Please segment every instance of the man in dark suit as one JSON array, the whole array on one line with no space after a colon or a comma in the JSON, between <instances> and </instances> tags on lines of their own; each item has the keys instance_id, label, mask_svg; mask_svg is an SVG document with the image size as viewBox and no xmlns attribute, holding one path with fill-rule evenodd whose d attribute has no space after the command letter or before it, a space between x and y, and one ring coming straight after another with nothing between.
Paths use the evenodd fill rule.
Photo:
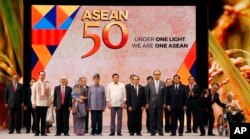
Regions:
<instances>
[{"instance_id":1,"label":"man in dark suit","mask_svg":"<svg viewBox=\"0 0 250 139\"><path fill-rule=\"evenodd\" d=\"M196 83L195 85L195 81L193 76L190 76L188 79L189 84L186 87L186 92L188 93L187 100L187 108L186 112L187 124L187 129L186 133L191 133L191 121L193 121L193 129L192 127L193 133L199 133L197 132L198 126L198 119L197 119L199 107L199 103L201 95L200 88ZM191 114L193 118L193 120L191 120L191 119Z\"/></svg>"},{"instance_id":2,"label":"man in dark suit","mask_svg":"<svg viewBox=\"0 0 250 139\"><path fill-rule=\"evenodd\" d=\"M164 109L165 119L165 133L169 133L171 130L171 113L168 109ZM166 81L166 89L172 86L173 84L173 80L170 78L169 77ZM164 92L167 93L167 91ZM167 95L166 93L165 95Z\"/></svg>"},{"instance_id":3,"label":"man in dark suit","mask_svg":"<svg viewBox=\"0 0 250 139\"><path fill-rule=\"evenodd\" d=\"M135 132L138 136L141 136L142 124L142 113L144 109L145 105L145 91L144 87L139 84L139 76L135 75L132 78L134 84L132 88L131 86L127 91L130 91L126 94L128 94L127 98L128 116L129 117L128 124L130 135L133 136Z\"/></svg>"},{"instance_id":4,"label":"man in dark suit","mask_svg":"<svg viewBox=\"0 0 250 139\"><path fill-rule=\"evenodd\" d=\"M72 107L72 98L71 96L72 88L66 85L67 80L65 76L62 76L60 80L61 85L55 87L54 92L54 99L53 104L54 108L56 111L56 126L57 130L56 132L56 136L60 136L62 132L65 136L69 136L69 132L68 134L69 128L69 114Z\"/></svg>"},{"instance_id":5,"label":"man in dark suit","mask_svg":"<svg viewBox=\"0 0 250 139\"><path fill-rule=\"evenodd\" d=\"M126 93L127 101L128 99L128 95L130 88L131 88L135 87L133 85L133 79L132 79L134 75L135 74L131 74L129 78L130 79L130 83L129 83L125 85ZM128 120L127 118L127 125L130 125L129 124L129 121L132 121L130 120L129 111L127 105L128 105L126 100L126 104L127 116ZM129 134L131 130L130 127L131 126L129 126L128 127Z\"/></svg>"},{"instance_id":6,"label":"man in dark suit","mask_svg":"<svg viewBox=\"0 0 250 139\"><path fill-rule=\"evenodd\" d=\"M179 136L183 136L184 124L184 111L186 108L186 100L187 98L185 86L180 83L180 76L178 75L174 75L173 79L174 83L171 87L166 89L167 93L166 101L167 103L167 108L170 112L171 110L171 123L172 127L171 132L171 136L176 136L176 132L178 123L178 119L180 125L178 130L179 134Z\"/></svg>"},{"instance_id":7,"label":"man in dark suit","mask_svg":"<svg viewBox=\"0 0 250 139\"><path fill-rule=\"evenodd\" d=\"M200 102L203 107L204 110L201 111L207 111L208 113L208 118L209 122L208 129L208 136L215 136L215 134L213 134L214 120L215 120L214 118L214 114L212 106L215 102L216 103L221 107L225 109L226 107L226 105L220 101L219 94L217 92L220 86L216 83L213 83L211 89L207 90L205 90L201 97L201 102ZM202 133L201 136L204 136L205 134L206 133ZM204 128L203 126L202 128Z\"/></svg>"},{"instance_id":8,"label":"man in dark suit","mask_svg":"<svg viewBox=\"0 0 250 139\"><path fill-rule=\"evenodd\" d=\"M25 93L24 112L24 121L26 129L26 133L30 133L31 123L31 115L33 119L32 129L32 133L35 133L35 116L34 109L32 107L31 97L32 93L31 89L34 82L35 83L36 81L33 77L30 82L30 87L27 88Z\"/></svg>"},{"instance_id":9,"label":"man in dark suit","mask_svg":"<svg viewBox=\"0 0 250 139\"><path fill-rule=\"evenodd\" d=\"M156 132L157 131L160 136L163 136L163 108L165 108L166 107L165 102L165 92L164 94L165 87L165 83L162 81L160 81L161 72L158 70L156 70L153 72L154 80L148 83L146 87L146 108L150 109L149 110L150 120L150 124L151 136L155 136Z\"/></svg>"},{"instance_id":10,"label":"man in dark suit","mask_svg":"<svg viewBox=\"0 0 250 139\"><path fill-rule=\"evenodd\" d=\"M24 98L23 85L19 83L18 84L19 77L16 75L14 75L12 79L13 82L12 83L7 85L5 91L4 97L5 107L9 109L9 134L13 134L14 130L15 129L16 129L16 133L20 134L21 133L22 117L22 109L24 106Z\"/></svg>"},{"instance_id":11,"label":"man in dark suit","mask_svg":"<svg viewBox=\"0 0 250 139\"><path fill-rule=\"evenodd\" d=\"M149 109L146 109L146 128L147 128L147 133L150 133L150 120L149 120L150 118L149 118ZM149 76L147 77L147 83L148 83L154 80L152 76ZM146 88L147 85L144 88ZM145 94L146 94L146 93ZM147 95L146 95L147 96Z\"/></svg>"}]
</instances>

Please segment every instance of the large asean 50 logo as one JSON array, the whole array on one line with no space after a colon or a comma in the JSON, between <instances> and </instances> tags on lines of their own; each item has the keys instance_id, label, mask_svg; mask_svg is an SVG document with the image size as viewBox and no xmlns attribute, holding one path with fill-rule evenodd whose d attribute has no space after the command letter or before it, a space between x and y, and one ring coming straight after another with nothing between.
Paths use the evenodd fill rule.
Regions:
<instances>
[{"instance_id":1,"label":"large asean 50 logo","mask_svg":"<svg viewBox=\"0 0 250 139\"><path fill-rule=\"evenodd\" d=\"M128 31L126 25L119 21L123 20L122 19L126 21L128 18L128 12L126 11L115 11L99 10L95 10L91 12L89 11L85 11L83 15L82 20L86 20L87 19L91 22L86 22L84 23L83 38L89 38L93 40L94 41L94 45L92 49L88 52L85 54L81 56L81 58L85 58L90 56L97 52L98 51L100 47L102 42L101 39L102 37L103 42L108 48L115 49L119 49L123 47L124 47L127 42L128 38ZM109 33L110 29L114 26L118 26L120 28L122 36L121 39L120 43L119 43L116 45L112 44L109 37ZM96 20L105 21L117 20L111 22L104 27L102 32L102 36L92 33L89 33L88 30L90 28L97 28L100 26L100 22Z\"/></svg>"}]
</instances>

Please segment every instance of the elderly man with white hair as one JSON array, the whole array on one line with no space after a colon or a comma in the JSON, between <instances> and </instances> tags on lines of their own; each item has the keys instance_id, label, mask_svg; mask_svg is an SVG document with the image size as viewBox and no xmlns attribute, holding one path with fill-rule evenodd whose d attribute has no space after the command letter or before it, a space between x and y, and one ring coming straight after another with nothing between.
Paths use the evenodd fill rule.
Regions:
<instances>
[{"instance_id":1,"label":"elderly man with white hair","mask_svg":"<svg viewBox=\"0 0 250 139\"><path fill-rule=\"evenodd\" d=\"M234 94L232 92L228 92L230 93L227 93L227 101L225 103L227 107L228 113L227 111L227 116L229 123L241 123L243 121L244 117L242 113L242 109L239 103L235 98L234 100Z\"/></svg>"},{"instance_id":2,"label":"elderly man with white hair","mask_svg":"<svg viewBox=\"0 0 250 139\"><path fill-rule=\"evenodd\" d=\"M54 99L53 104L54 108L56 111L56 136L60 136L62 132L65 136L69 136L69 117L70 111L72 107L72 99L71 95L72 89L71 87L67 86L67 78L64 76L63 75L60 79L60 85L56 86L54 90Z\"/></svg>"}]
</instances>

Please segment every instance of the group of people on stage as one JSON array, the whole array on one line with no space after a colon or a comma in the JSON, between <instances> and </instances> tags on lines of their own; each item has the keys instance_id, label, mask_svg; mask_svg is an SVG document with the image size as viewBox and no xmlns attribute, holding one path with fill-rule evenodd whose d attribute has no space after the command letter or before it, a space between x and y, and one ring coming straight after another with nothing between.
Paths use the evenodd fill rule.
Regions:
<instances>
[{"instance_id":1,"label":"group of people on stage","mask_svg":"<svg viewBox=\"0 0 250 139\"><path fill-rule=\"evenodd\" d=\"M132 74L130 77L130 83L126 84L119 82L119 74L115 73L112 76L112 82L108 84L106 91L104 86L100 84L100 76L98 73L93 75L93 85L87 87L87 78L83 77L79 78L76 84L71 88L68 84L67 78L63 75L60 79L60 84L54 88L54 92L52 95L50 84L45 79L46 75L45 71L39 71L39 80L31 79L30 87L25 90L22 84L18 83L18 76L13 76L13 82L6 86L4 98L5 104L9 111L9 134L12 134L16 128L16 133L21 133L22 119L22 107L25 111L25 115L29 115L25 119L26 132L29 133L31 129L35 136L47 136L46 131L46 117L48 108L52 106L56 113L56 136L64 135L69 137L69 120L70 112L72 110L74 131L75 135L83 135L88 133L88 129L89 113L91 113L91 135L102 135L103 113L107 106L110 110L111 119L110 126L110 136L118 135L122 136L122 118L123 109L127 109L127 115L128 119L127 124L130 136L136 135L141 137L142 123L142 114L145 109L147 117L146 126L148 131L153 137L157 133L163 137L163 128L166 133L171 133L171 136L176 136L177 131L179 136L183 136L184 128L184 116L186 111L187 125L187 131L184 133L198 133L198 127L200 130L200 135L205 137L205 132L204 123L207 122L204 117L208 116L208 135L213 137L214 115L212 106L215 102L224 109L228 108L229 123L238 122L242 121L243 116L241 112L242 110L237 100L234 99L232 93L228 93L226 102L222 103L217 92L219 88L218 83L213 83L210 89L205 89L201 91L200 87L196 84L193 75L188 78L189 85L183 85L180 81L180 75L174 75L172 80L170 77L166 82L160 80L161 74L160 70L155 70L152 76L147 77L147 86L140 85L140 76ZM163 126L163 112L165 116L165 129ZM31 116L32 114L34 123L31 128ZM117 116L117 125L116 123Z\"/></svg>"}]
</instances>

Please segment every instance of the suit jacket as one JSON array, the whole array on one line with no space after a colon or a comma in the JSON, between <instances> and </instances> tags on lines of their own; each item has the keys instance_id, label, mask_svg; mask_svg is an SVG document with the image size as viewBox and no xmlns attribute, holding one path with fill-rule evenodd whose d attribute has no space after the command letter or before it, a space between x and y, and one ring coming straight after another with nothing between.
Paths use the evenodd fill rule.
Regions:
<instances>
[{"instance_id":1,"label":"suit jacket","mask_svg":"<svg viewBox=\"0 0 250 139\"><path fill-rule=\"evenodd\" d=\"M225 104L220 101L219 95L216 91L216 94L215 92L212 100L212 98L211 89L209 89L209 94L206 98L205 95L206 94L202 94L200 103L201 103L202 108L207 110L209 111L213 111L212 105L215 103L216 103L221 107L225 109L226 108L226 104Z\"/></svg>"},{"instance_id":2,"label":"suit jacket","mask_svg":"<svg viewBox=\"0 0 250 139\"><path fill-rule=\"evenodd\" d=\"M201 95L200 87L198 85L194 85L192 91L194 94L194 96L189 96L190 90L190 88L189 83L186 87L186 91L188 100L196 99L200 99Z\"/></svg>"},{"instance_id":3,"label":"suit jacket","mask_svg":"<svg viewBox=\"0 0 250 139\"><path fill-rule=\"evenodd\" d=\"M131 83L129 83L125 85L126 93L126 100L127 98L126 103L128 106L127 99L128 101L128 94L131 87L133 87Z\"/></svg>"},{"instance_id":4,"label":"suit jacket","mask_svg":"<svg viewBox=\"0 0 250 139\"><path fill-rule=\"evenodd\" d=\"M180 83L179 86L178 90L175 90L175 84L174 84L166 89L167 92L166 101L167 106L170 106L172 110L173 109L183 109L185 105L186 107L187 105L187 98L186 87Z\"/></svg>"},{"instance_id":5,"label":"suit jacket","mask_svg":"<svg viewBox=\"0 0 250 139\"><path fill-rule=\"evenodd\" d=\"M29 88L26 88L25 94L25 98L24 105L29 109L33 108L32 107L31 96L32 94L31 87L27 87Z\"/></svg>"},{"instance_id":6,"label":"suit jacket","mask_svg":"<svg viewBox=\"0 0 250 139\"><path fill-rule=\"evenodd\" d=\"M54 90L54 97L53 106L56 107L57 110L60 110L62 104L61 99L62 95L61 97L61 85L57 86L56 86ZM72 107L72 95L71 97L72 88L68 86L65 86L65 93L64 102L64 106L68 109L70 107Z\"/></svg>"},{"instance_id":7,"label":"suit jacket","mask_svg":"<svg viewBox=\"0 0 250 139\"><path fill-rule=\"evenodd\" d=\"M139 85L138 88L138 96L136 90L136 88L135 87L131 85L129 89L126 91L128 91L127 102L128 107L132 107L134 109L138 108L145 107L145 101L146 103L145 98L146 98L145 95L145 90L143 86Z\"/></svg>"},{"instance_id":8,"label":"suit jacket","mask_svg":"<svg viewBox=\"0 0 250 139\"><path fill-rule=\"evenodd\" d=\"M6 87L4 97L4 102L9 105L7 106L10 108L17 107L21 107L21 104L24 103L24 98L23 85L19 83L17 83L16 93L15 91L14 93L14 87L12 82L10 85L9 83Z\"/></svg>"},{"instance_id":9,"label":"suit jacket","mask_svg":"<svg viewBox=\"0 0 250 139\"><path fill-rule=\"evenodd\" d=\"M88 97L89 86L86 85L85 89L82 85L82 94L84 97ZM84 101L86 108L87 112L88 111L88 107L89 109L88 104L88 98Z\"/></svg>"},{"instance_id":10,"label":"suit jacket","mask_svg":"<svg viewBox=\"0 0 250 139\"><path fill-rule=\"evenodd\" d=\"M146 87L146 104L150 105L149 106L149 108L163 108L163 106L165 103L166 102L165 95L164 91L166 86L164 81L159 81L159 85L158 94L156 92L155 86L155 82L154 80L150 82L149 82Z\"/></svg>"}]
</instances>

